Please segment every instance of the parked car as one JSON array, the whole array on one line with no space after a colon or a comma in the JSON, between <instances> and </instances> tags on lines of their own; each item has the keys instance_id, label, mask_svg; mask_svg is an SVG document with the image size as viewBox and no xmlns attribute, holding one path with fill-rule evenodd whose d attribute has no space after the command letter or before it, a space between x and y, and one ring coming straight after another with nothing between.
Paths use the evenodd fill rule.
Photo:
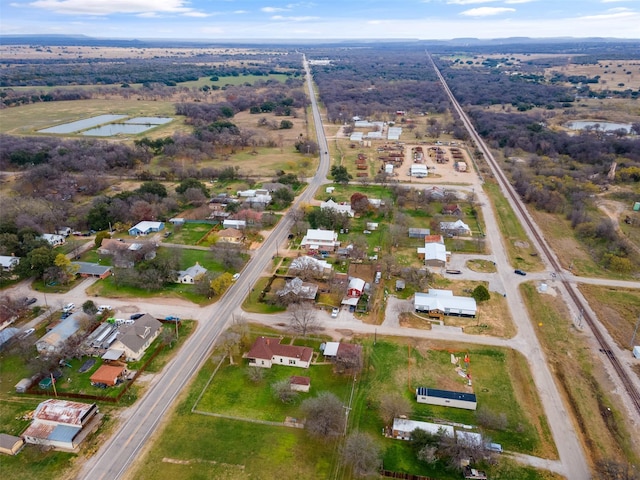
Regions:
<instances>
[{"instance_id":1,"label":"parked car","mask_svg":"<svg viewBox=\"0 0 640 480\"><path fill-rule=\"evenodd\" d=\"M165 319L165 321L178 322L180 320L179 317L173 316L166 316Z\"/></svg>"},{"instance_id":2,"label":"parked car","mask_svg":"<svg viewBox=\"0 0 640 480\"><path fill-rule=\"evenodd\" d=\"M23 334L22 333L22 338L24 338L34 333L35 332L35 328L30 328L26 330L25 330Z\"/></svg>"},{"instance_id":3,"label":"parked car","mask_svg":"<svg viewBox=\"0 0 640 480\"><path fill-rule=\"evenodd\" d=\"M339 309L337 308L333 308L332 310L331 317L333 318L337 318L339 313Z\"/></svg>"},{"instance_id":4,"label":"parked car","mask_svg":"<svg viewBox=\"0 0 640 480\"><path fill-rule=\"evenodd\" d=\"M513 272L516 274L524 276L526 275L526 272L523 271L519 269L517 269Z\"/></svg>"},{"instance_id":5,"label":"parked car","mask_svg":"<svg viewBox=\"0 0 640 480\"><path fill-rule=\"evenodd\" d=\"M31 305L37 302L37 299L35 298L27 298L25 302L25 305Z\"/></svg>"},{"instance_id":6,"label":"parked car","mask_svg":"<svg viewBox=\"0 0 640 480\"><path fill-rule=\"evenodd\" d=\"M130 320L136 320L140 318L145 314L143 313L135 313L130 316Z\"/></svg>"},{"instance_id":7,"label":"parked car","mask_svg":"<svg viewBox=\"0 0 640 480\"><path fill-rule=\"evenodd\" d=\"M97 311L99 313L105 313L103 312L108 311L112 310L112 307L110 305L100 305L102 306L98 306Z\"/></svg>"},{"instance_id":8,"label":"parked car","mask_svg":"<svg viewBox=\"0 0 640 480\"><path fill-rule=\"evenodd\" d=\"M240 277L240 273L235 273L232 278L233 281L239 280L237 279Z\"/></svg>"},{"instance_id":9,"label":"parked car","mask_svg":"<svg viewBox=\"0 0 640 480\"><path fill-rule=\"evenodd\" d=\"M69 313L73 311L75 307L75 304L73 303L67 303L63 308L63 313Z\"/></svg>"}]
</instances>

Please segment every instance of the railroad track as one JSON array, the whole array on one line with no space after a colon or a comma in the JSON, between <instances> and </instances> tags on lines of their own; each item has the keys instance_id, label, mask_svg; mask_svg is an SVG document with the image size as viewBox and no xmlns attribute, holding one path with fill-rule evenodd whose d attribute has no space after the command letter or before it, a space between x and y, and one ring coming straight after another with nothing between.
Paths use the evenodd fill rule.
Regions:
<instances>
[{"instance_id":1,"label":"railroad track","mask_svg":"<svg viewBox=\"0 0 640 480\"><path fill-rule=\"evenodd\" d=\"M546 243L527 211L518 195L490 151L481 138L453 94L428 51L427 56L432 65L452 104L476 145L483 155L498 182L511 200L511 204L516 208L523 220L529 228L530 233L534 238L540 250L555 271L562 272L562 267L550 248ZM612 351L604 334L600 331L599 324L586 307L578 295L573 285L561 276L561 282L575 306L582 312L584 319L589 326L600 348L611 364L628 394L636 410L640 415L640 393L616 356Z\"/></svg>"}]
</instances>

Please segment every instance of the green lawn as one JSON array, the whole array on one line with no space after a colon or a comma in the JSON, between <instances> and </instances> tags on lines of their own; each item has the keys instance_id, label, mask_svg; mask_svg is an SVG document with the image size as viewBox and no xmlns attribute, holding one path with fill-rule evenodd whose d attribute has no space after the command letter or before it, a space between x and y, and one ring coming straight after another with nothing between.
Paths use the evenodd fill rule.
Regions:
<instances>
[{"instance_id":1,"label":"green lawn","mask_svg":"<svg viewBox=\"0 0 640 480\"><path fill-rule=\"evenodd\" d=\"M179 227L173 229L173 233L167 240L168 242L177 244L192 245L199 245L199 242L204 239L207 234L214 228L214 225L206 223L186 223ZM209 246L204 244L201 246Z\"/></svg>"},{"instance_id":2,"label":"green lawn","mask_svg":"<svg viewBox=\"0 0 640 480\"><path fill-rule=\"evenodd\" d=\"M294 374L311 375L312 391L300 397L312 396L323 390L330 390L345 400L351 395L351 378L334 375L330 366L313 365L307 370L277 366L264 371L265 377L257 384L248 380L246 359L231 366L225 360L219 371L211 378L217 363L207 362L148 455L135 475L147 479L165 478L168 471L176 478L276 478L331 478L338 461L337 445L333 440L310 438L303 430L214 417L190 411L202 393L195 410L250 419L281 422L285 416L297 416L299 404L283 405L272 397L270 384ZM461 477L440 464L432 466L418 461L408 442L383 438L380 434L383 424L377 412L377 401L383 392L402 392L413 404L412 418L416 420L457 422L476 425L476 412L417 404L412 391L419 385L463 389L465 381L455 373L447 346L414 343L407 368L408 345L379 338L374 346L371 339L363 339L366 356L364 371L357 377L348 429L369 432L382 447L384 467L389 470L425 475L446 480ZM529 389L532 382L525 359L512 350L456 345L457 356L469 352L474 388L480 404L508 416L508 428L504 431L488 431L489 435L508 449L533 454L554 450L547 435L538 435L538 430L549 432L534 390ZM499 466L483 466L493 478L551 479L555 477L507 462L500 462ZM163 469L156 468L164 457L182 463L163 463ZM341 478L352 478L348 471ZM315 348L318 341L310 340Z\"/></svg>"},{"instance_id":3,"label":"green lawn","mask_svg":"<svg viewBox=\"0 0 640 480\"><path fill-rule=\"evenodd\" d=\"M268 304L268 303L258 301L261 293L267 285L269 281L269 277L260 277L254 286L245 298L242 307L246 312L255 313L261 313L266 314L282 312L286 310L286 308L281 306Z\"/></svg>"}]
</instances>

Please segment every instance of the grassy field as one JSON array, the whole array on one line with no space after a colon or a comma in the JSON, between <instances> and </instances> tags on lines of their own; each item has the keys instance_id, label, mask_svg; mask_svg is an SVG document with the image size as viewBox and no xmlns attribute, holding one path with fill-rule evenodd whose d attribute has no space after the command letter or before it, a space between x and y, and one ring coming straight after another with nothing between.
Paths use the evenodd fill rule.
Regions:
<instances>
[{"instance_id":1,"label":"grassy field","mask_svg":"<svg viewBox=\"0 0 640 480\"><path fill-rule=\"evenodd\" d=\"M351 378L333 375L330 366L315 365L304 371L285 367L269 369L261 383L251 383L246 376L246 362L230 366L225 360L219 371L212 378L217 362L207 362L152 447L128 478L165 478L169 470L173 478L260 478L334 478L335 472L340 471L340 478L352 478L349 473L339 469L337 453L340 441L310 438L303 430L190 413L198 398L197 410L240 417L250 420L282 421L285 416L298 416L299 403L284 406L272 397L270 387L272 382L293 374L311 375L312 391L302 397L312 396L323 389L332 391L345 400L350 394ZM417 460L408 443L380 437L382 422L377 413L377 402L384 392L401 392L412 402L414 411L410 418L476 424L475 412L416 404L412 392L416 386L425 385L465 390L464 380L456 374L450 362L450 346L428 342L387 340L380 337L374 346L372 339L362 339L367 358L365 369L355 383L353 408L349 417L349 429L369 432L383 449L385 469L427 475L445 480L459 478L459 474L438 465L430 466ZM457 355L469 353L475 390L481 405L507 416L508 426L506 431L486 431L507 449L554 458L556 454L525 359L513 351L456 345ZM506 462L488 469L493 478L543 479L556 477ZM411 368L408 376L407 360Z\"/></svg>"},{"instance_id":2,"label":"grassy field","mask_svg":"<svg viewBox=\"0 0 640 480\"><path fill-rule=\"evenodd\" d=\"M621 349L632 350L630 343L633 336L634 329L640 317L640 289L626 289L619 287L612 287L584 284L579 284L579 288L598 318Z\"/></svg>"},{"instance_id":3,"label":"grassy field","mask_svg":"<svg viewBox=\"0 0 640 480\"><path fill-rule=\"evenodd\" d=\"M497 184L490 182L485 182L484 187L485 191L491 200L499 226L504 239L510 261L513 267L529 271L541 271L544 267L523 228ZM531 256L533 252L537 256Z\"/></svg>"},{"instance_id":4,"label":"grassy field","mask_svg":"<svg viewBox=\"0 0 640 480\"><path fill-rule=\"evenodd\" d=\"M268 314L286 311L287 308L276 305L272 305L263 302L259 302L259 298L262 292L269 282L269 277L260 277L254 286L245 298L242 307L243 310L250 313L257 313Z\"/></svg>"},{"instance_id":5,"label":"grassy field","mask_svg":"<svg viewBox=\"0 0 640 480\"><path fill-rule=\"evenodd\" d=\"M172 235L167 240L168 242L177 244L190 245L200 245L201 241L203 241L207 235L216 226L206 223L185 223L185 224L174 229ZM205 247L209 245L201 245Z\"/></svg>"},{"instance_id":6,"label":"grassy field","mask_svg":"<svg viewBox=\"0 0 640 480\"><path fill-rule=\"evenodd\" d=\"M571 316L561 298L555 296L539 294L534 284L526 283L521 285L521 290L532 321L551 369L561 387L561 391L573 416L592 463L602 459L621 461L638 462L639 454L634 448L624 410L616 397L610 394L608 375L603 366L604 357L591 353L590 341L581 331L575 328L570 320Z\"/></svg>"}]
</instances>

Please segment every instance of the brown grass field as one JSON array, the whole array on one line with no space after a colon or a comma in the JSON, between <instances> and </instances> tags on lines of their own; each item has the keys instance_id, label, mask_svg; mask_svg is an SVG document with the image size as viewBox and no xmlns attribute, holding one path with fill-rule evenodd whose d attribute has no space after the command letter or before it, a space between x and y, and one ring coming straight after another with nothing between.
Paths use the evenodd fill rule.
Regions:
<instances>
[{"instance_id":1,"label":"brown grass field","mask_svg":"<svg viewBox=\"0 0 640 480\"><path fill-rule=\"evenodd\" d=\"M591 78L596 76L600 76L599 82L595 84L589 84L590 88L595 91L599 91L607 89L618 90L623 90L630 89L637 90L640 86L640 62L636 60L604 60L594 64L570 64L560 67L556 67L550 68L545 71L545 75L548 79L556 72L569 76L579 76L583 75Z\"/></svg>"}]
</instances>

